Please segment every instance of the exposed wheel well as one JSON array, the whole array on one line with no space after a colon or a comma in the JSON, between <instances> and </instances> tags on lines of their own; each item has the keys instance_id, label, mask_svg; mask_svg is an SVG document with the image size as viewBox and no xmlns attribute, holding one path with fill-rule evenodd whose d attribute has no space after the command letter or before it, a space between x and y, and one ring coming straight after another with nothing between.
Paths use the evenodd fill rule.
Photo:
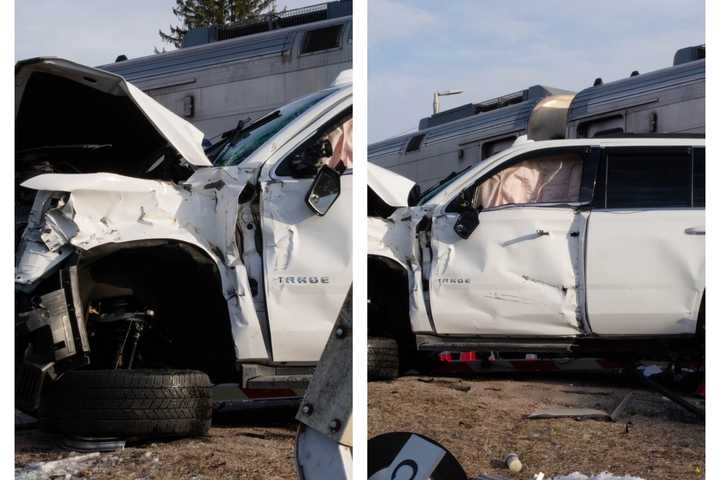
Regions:
<instances>
[{"instance_id":1,"label":"exposed wheel well","mask_svg":"<svg viewBox=\"0 0 720 480\"><path fill-rule=\"evenodd\" d=\"M116 244L92 250L80 258L78 262L82 300L89 317L89 331L93 311L112 310L120 299L125 308L141 311L152 310L152 332L144 332L140 342L144 355L154 363L165 367L197 369L206 372L215 382L234 378L236 357L226 301L216 263L206 253L196 246L176 241L159 240Z\"/></svg>"}]
</instances>

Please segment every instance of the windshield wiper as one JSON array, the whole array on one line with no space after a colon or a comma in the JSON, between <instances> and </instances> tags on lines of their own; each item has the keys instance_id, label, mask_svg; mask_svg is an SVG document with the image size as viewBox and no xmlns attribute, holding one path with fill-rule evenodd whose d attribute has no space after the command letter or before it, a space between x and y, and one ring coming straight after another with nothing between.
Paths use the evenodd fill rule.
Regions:
<instances>
[{"instance_id":1,"label":"windshield wiper","mask_svg":"<svg viewBox=\"0 0 720 480\"><path fill-rule=\"evenodd\" d=\"M238 128L234 131L230 140L230 145L234 145L240 139L242 135L246 134L280 117L280 110L276 110L262 117L246 126L238 124L239 130Z\"/></svg>"}]
</instances>

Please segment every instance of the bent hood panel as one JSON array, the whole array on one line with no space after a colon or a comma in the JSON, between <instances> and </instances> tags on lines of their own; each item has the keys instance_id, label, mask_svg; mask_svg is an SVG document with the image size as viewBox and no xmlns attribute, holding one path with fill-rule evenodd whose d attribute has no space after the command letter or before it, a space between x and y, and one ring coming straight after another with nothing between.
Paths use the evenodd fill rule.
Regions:
<instances>
[{"instance_id":1,"label":"bent hood panel","mask_svg":"<svg viewBox=\"0 0 720 480\"><path fill-rule=\"evenodd\" d=\"M167 142L189 163L196 166L211 166L202 146L203 133L191 124L164 107L121 77L107 72L58 58L37 58L18 62L16 68L16 149L20 150L53 145L94 144L112 144L114 148L124 149L138 157L147 157Z\"/></svg>"},{"instance_id":2,"label":"bent hood panel","mask_svg":"<svg viewBox=\"0 0 720 480\"><path fill-rule=\"evenodd\" d=\"M416 187L415 183L409 179L372 163L368 163L367 179L368 187L374 191L385 203L392 207L407 207L411 191Z\"/></svg>"}]
</instances>

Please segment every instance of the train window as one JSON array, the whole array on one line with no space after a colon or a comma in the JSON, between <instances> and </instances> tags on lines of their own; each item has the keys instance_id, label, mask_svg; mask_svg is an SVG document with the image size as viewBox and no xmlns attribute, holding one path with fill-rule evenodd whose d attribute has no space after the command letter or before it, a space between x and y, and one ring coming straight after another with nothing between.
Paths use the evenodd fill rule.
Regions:
<instances>
[{"instance_id":1,"label":"train window","mask_svg":"<svg viewBox=\"0 0 720 480\"><path fill-rule=\"evenodd\" d=\"M482 154L481 160L485 160L495 154L512 146L513 142L516 140L516 136L512 136L503 138L496 140L485 142L482 146L481 154Z\"/></svg>"},{"instance_id":2,"label":"train window","mask_svg":"<svg viewBox=\"0 0 720 480\"><path fill-rule=\"evenodd\" d=\"M342 25L336 25L306 32L304 38L301 54L311 53L340 47L340 36Z\"/></svg>"},{"instance_id":3,"label":"train window","mask_svg":"<svg viewBox=\"0 0 720 480\"><path fill-rule=\"evenodd\" d=\"M613 116L602 118L589 120L579 124L576 133L578 138L589 138L600 137L617 136L623 134L625 130L625 118L621 115L613 115Z\"/></svg>"}]
</instances>

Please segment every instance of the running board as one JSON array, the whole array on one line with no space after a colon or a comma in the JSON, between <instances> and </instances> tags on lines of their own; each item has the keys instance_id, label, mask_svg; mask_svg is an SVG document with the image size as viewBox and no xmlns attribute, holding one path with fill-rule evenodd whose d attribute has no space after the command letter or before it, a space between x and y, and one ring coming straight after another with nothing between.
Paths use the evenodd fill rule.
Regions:
<instances>
[{"instance_id":1,"label":"running board","mask_svg":"<svg viewBox=\"0 0 720 480\"><path fill-rule=\"evenodd\" d=\"M577 346L576 341L564 338L556 339L537 339L533 340L520 338L494 338L442 337L427 335L416 335L416 343L418 350L433 352L453 351L457 352L466 351L483 351L527 353L566 353L574 351Z\"/></svg>"},{"instance_id":2,"label":"running board","mask_svg":"<svg viewBox=\"0 0 720 480\"><path fill-rule=\"evenodd\" d=\"M418 351L435 352L501 352L524 353L546 353L569 354L586 356L601 355L605 358L618 357L654 359L673 358L679 355L696 354L701 353L696 337L689 335L647 336L608 336L548 337L489 337L439 336L427 334L416 334L416 343Z\"/></svg>"}]
</instances>

